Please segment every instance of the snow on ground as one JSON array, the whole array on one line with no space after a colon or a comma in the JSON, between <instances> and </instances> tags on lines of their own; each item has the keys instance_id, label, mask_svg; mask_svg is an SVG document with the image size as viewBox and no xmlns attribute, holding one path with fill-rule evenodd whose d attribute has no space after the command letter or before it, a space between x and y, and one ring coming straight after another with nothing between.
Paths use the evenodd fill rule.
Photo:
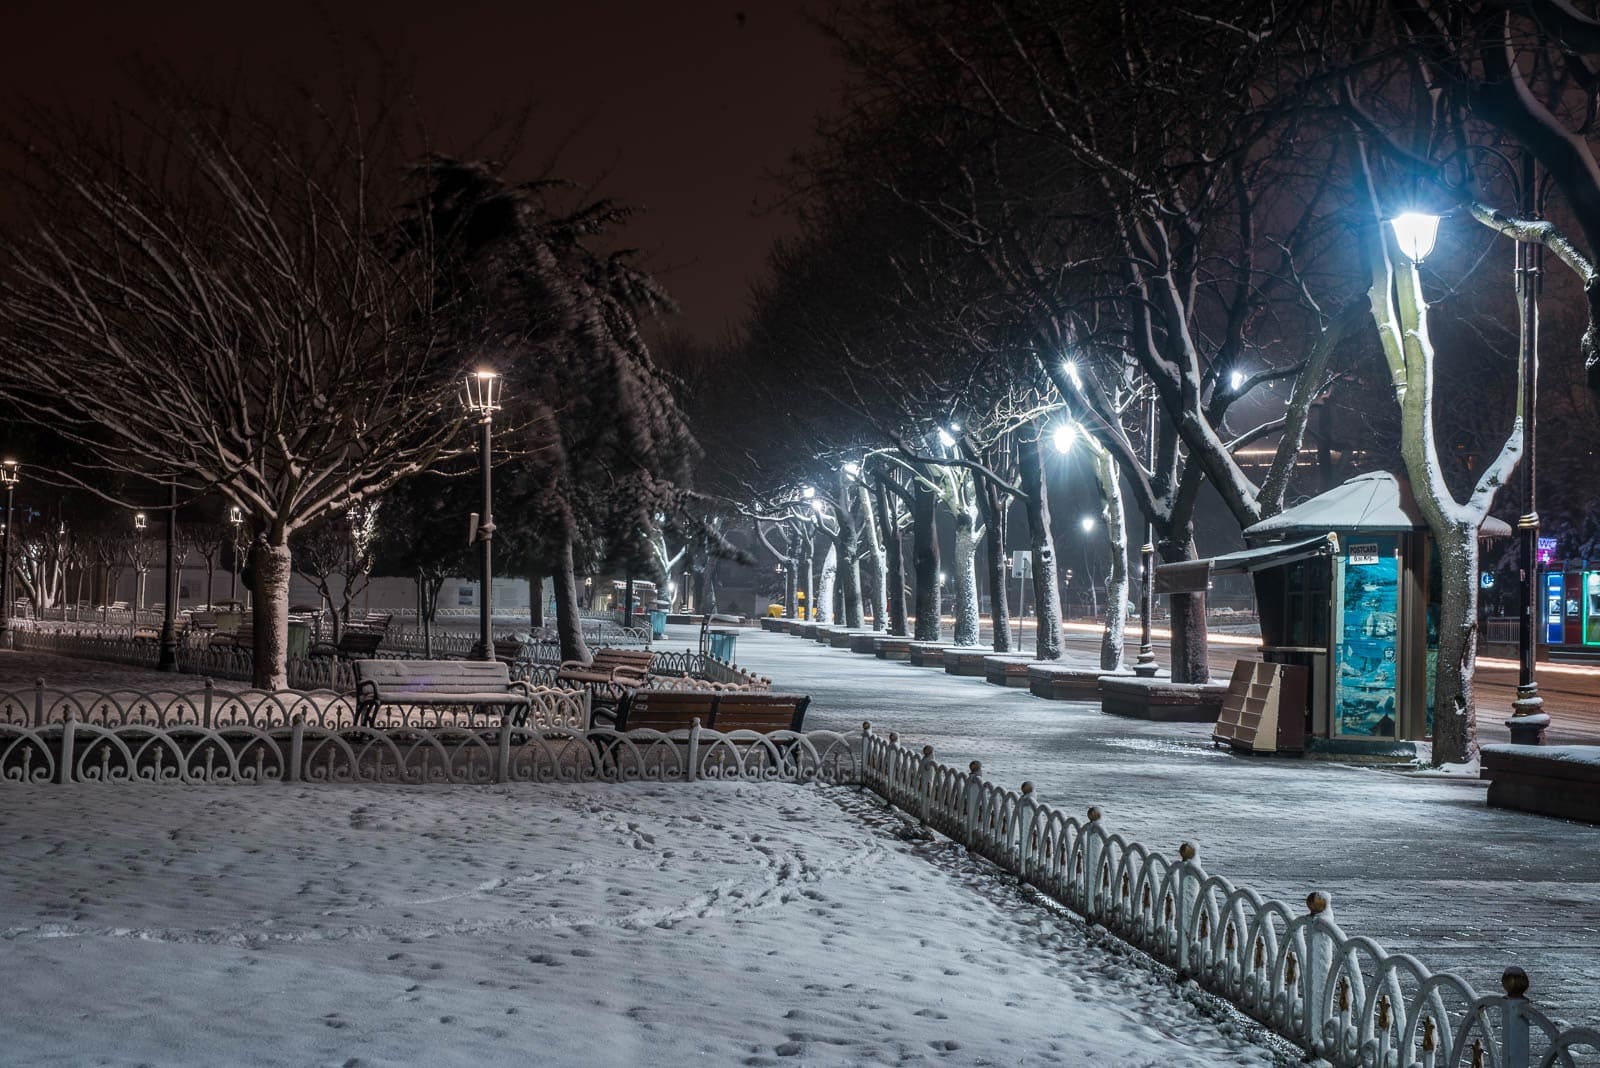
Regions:
<instances>
[{"instance_id":1,"label":"snow on ground","mask_svg":"<svg viewBox=\"0 0 1600 1068\"><path fill-rule=\"evenodd\" d=\"M1102 714L1097 702L1050 701L975 679L832 649L790 636L745 629L737 637L739 666L772 677L777 688L812 696L805 723L808 729L857 730L863 720L915 747L933 744L937 760L959 768L981 759L985 777L1012 788L1031 780L1040 800L1074 813L1099 805L1110 829L1169 853L1185 840L1196 845L1206 870L1293 904L1315 890L1331 897L1334 916L1347 933L1371 936L1391 950L1413 953L1432 969L1457 972L1482 993L1499 992L1502 970L1512 964L1527 969L1536 1006L1556 1016L1591 1026L1600 1023L1600 827L1487 807L1482 781L1281 757L1240 757L1211 744L1211 725L1145 722ZM1092 646L1074 641L1072 656L1085 660ZM690 628L669 628L669 637L678 642Z\"/></svg>"},{"instance_id":2,"label":"snow on ground","mask_svg":"<svg viewBox=\"0 0 1600 1068\"><path fill-rule=\"evenodd\" d=\"M855 790L772 784L706 783L489 787L9 787L0 793L0 970L11 979L0 1005L0 1064L484 1065L489 1064L984 1064L1204 1065L1272 1063L1256 1029L1181 990L1137 955L1101 943L947 841L906 834L901 818Z\"/></svg>"}]
</instances>

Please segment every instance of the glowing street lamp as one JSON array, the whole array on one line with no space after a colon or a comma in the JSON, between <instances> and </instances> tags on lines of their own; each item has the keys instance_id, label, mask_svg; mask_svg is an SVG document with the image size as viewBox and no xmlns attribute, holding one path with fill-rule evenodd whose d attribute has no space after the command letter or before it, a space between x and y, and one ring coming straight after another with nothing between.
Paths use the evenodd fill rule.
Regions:
<instances>
[{"instance_id":1,"label":"glowing street lamp","mask_svg":"<svg viewBox=\"0 0 1600 1068\"><path fill-rule=\"evenodd\" d=\"M1419 212L1406 212L1390 220L1400 250L1415 264L1419 264L1426 259L1435 246L1440 216Z\"/></svg>"},{"instance_id":2,"label":"glowing street lamp","mask_svg":"<svg viewBox=\"0 0 1600 1068\"><path fill-rule=\"evenodd\" d=\"M843 466L843 470L846 475L852 477L857 477L860 473L860 468L858 464L854 462L846 462Z\"/></svg>"},{"instance_id":3,"label":"glowing street lamp","mask_svg":"<svg viewBox=\"0 0 1600 1068\"><path fill-rule=\"evenodd\" d=\"M1089 540L1086 536L1083 542L1083 546L1085 561L1085 573L1088 581L1091 598L1091 611L1093 617L1098 617L1099 613L1097 592L1094 580L1094 574L1091 562L1089 547ZM1095 529L1097 519L1090 515L1085 515L1080 518L1080 529L1087 535Z\"/></svg>"},{"instance_id":4,"label":"glowing street lamp","mask_svg":"<svg viewBox=\"0 0 1600 1068\"><path fill-rule=\"evenodd\" d=\"M495 527L492 516L492 414L501 408L503 396L503 380L495 371L479 370L465 375L462 392L462 403L467 412L479 419L481 430L479 448L482 491L482 511L472 535L480 542L480 632L478 646L474 651L480 660L494 660L494 648L492 634L492 539Z\"/></svg>"},{"instance_id":5,"label":"glowing street lamp","mask_svg":"<svg viewBox=\"0 0 1600 1068\"><path fill-rule=\"evenodd\" d=\"M952 448L957 441L947 428L941 426L937 432L939 443L946 448Z\"/></svg>"},{"instance_id":6,"label":"glowing street lamp","mask_svg":"<svg viewBox=\"0 0 1600 1068\"><path fill-rule=\"evenodd\" d=\"M233 564L230 599L234 602L236 607L238 602L238 583L241 566L242 538L244 517L241 508L237 506L231 506L229 514L229 522L232 527Z\"/></svg>"},{"instance_id":7,"label":"glowing street lamp","mask_svg":"<svg viewBox=\"0 0 1600 1068\"><path fill-rule=\"evenodd\" d=\"M1056 452L1063 455L1069 454L1075 445L1079 432L1077 423L1067 423L1056 426L1052 432L1051 437L1052 445Z\"/></svg>"},{"instance_id":8,"label":"glowing street lamp","mask_svg":"<svg viewBox=\"0 0 1600 1068\"><path fill-rule=\"evenodd\" d=\"M1234 368L1229 375L1229 387L1231 392L1238 392L1247 379L1246 374L1242 371Z\"/></svg>"}]
</instances>

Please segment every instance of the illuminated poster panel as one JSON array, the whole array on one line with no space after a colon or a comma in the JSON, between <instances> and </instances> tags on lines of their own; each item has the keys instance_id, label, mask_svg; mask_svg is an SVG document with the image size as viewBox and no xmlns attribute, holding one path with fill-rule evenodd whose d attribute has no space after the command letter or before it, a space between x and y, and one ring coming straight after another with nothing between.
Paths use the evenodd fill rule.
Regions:
<instances>
[{"instance_id":1,"label":"illuminated poster panel","mask_svg":"<svg viewBox=\"0 0 1600 1068\"><path fill-rule=\"evenodd\" d=\"M1336 614L1337 677L1335 695L1335 729L1337 734L1366 737L1394 737L1396 733L1398 565L1395 536L1356 534L1347 537L1338 581L1340 600Z\"/></svg>"},{"instance_id":2,"label":"illuminated poster panel","mask_svg":"<svg viewBox=\"0 0 1600 1068\"><path fill-rule=\"evenodd\" d=\"M1561 644L1564 639L1563 616L1563 603L1565 598L1564 581L1565 576L1560 573L1544 573L1544 597L1545 607L1544 616L1547 644Z\"/></svg>"}]
</instances>

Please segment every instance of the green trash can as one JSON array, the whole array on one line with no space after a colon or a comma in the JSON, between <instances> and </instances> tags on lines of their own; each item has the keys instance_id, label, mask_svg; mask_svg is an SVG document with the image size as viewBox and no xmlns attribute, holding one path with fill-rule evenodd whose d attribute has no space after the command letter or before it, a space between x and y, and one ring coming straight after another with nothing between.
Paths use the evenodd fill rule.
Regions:
<instances>
[{"instance_id":1,"label":"green trash can","mask_svg":"<svg viewBox=\"0 0 1600 1068\"><path fill-rule=\"evenodd\" d=\"M652 635L653 639L663 639L666 635L665 630L668 616L668 612L664 610L652 610L649 614Z\"/></svg>"},{"instance_id":2,"label":"green trash can","mask_svg":"<svg viewBox=\"0 0 1600 1068\"><path fill-rule=\"evenodd\" d=\"M734 632L725 630L711 630L708 635L708 652L711 657L724 663L733 664L735 660L736 640L737 636Z\"/></svg>"}]
</instances>

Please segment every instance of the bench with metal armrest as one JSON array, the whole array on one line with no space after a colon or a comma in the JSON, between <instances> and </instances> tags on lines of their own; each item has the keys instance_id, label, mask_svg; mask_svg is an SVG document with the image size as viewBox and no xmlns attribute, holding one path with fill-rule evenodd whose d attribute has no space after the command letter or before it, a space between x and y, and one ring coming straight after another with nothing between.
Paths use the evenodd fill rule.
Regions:
<instances>
[{"instance_id":1,"label":"bench with metal armrest","mask_svg":"<svg viewBox=\"0 0 1600 1068\"><path fill-rule=\"evenodd\" d=\"M499 710L504 722L522 725L533 701L526 683L511 680L509 666L498 661L465 660L354 660L357 723L371 725L380 706Z\"/></svg>"}]
</instances>

